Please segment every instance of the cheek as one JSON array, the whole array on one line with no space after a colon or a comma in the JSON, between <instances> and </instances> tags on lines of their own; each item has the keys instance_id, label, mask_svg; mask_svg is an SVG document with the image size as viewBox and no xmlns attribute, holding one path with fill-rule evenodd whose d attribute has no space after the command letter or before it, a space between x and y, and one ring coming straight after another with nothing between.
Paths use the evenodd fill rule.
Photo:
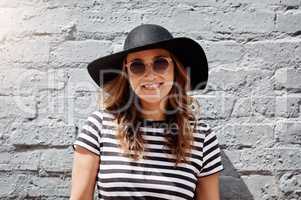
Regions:
<instances>
[{"instance_id":1,"label":"cheek","mask_svg":"<svg viewBox=\"0 0 301 200\"><path fill-rule=\"evenodd\" d=\"M139 85L138 84L138 80L132 77L129 77L129 80L131 88L135 91Z\"/></svg>"},{"instance_id":2,"label":"cheek","mask_svg":"<svg viewBox=\"0 0 301 200\"><path fill-rule=\"evenodd\" d=\"M168 88L171 88L174 82L174 74L173 67L165 77L165 81L167 82Z\"/></svg>"}]
</instances>

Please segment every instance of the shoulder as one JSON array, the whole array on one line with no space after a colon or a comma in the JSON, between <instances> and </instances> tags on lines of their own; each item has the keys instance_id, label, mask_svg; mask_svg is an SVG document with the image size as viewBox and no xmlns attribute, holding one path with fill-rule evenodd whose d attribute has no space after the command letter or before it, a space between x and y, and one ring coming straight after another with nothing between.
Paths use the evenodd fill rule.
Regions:
<instances>
[{"instance_id":1,"label":"shoulder","mask_svg":"<svg viewBox=\"0 0 301 200\"><path fill-rule=\"evenodd\" d=\"M89 113L83 125L82 126L82 130L85 131L87 130L97 132L100 136L103 129L106 125L110 125L114 119L114 115L107 110L105 109L98 109Z\"/></svg>"},{"instance_id":2,"label":"shoulder","mask_svg":"<svg viewBox=\"0 0 301 200\"><path fill-rule=\"evenodd\" d=\"M194 120L190 119L189 120L189 121L191 125L195 124L197 127L202 128L208 128L209 127L208 123L203 120L203 119L199 117L198 119L196 116Z\"/></svg>"},{"instance_id":3,"label":"shoulder","mask_svg":"<svg viewBox=\"0 0 301 200\"><path fill-rule=\"evenodd\" d=\"M191 125L195 136L199 138L203 138L203 139L207 137L208 135L212 133L212 129L208 122L204 121L203 119L199 117L200 118L196 118L194 121L190 120Z\"/></svg>"},{"instance_id":4,"label":"shoulder","mask_svg":"<svg viewBox=\"0 0 301 200\"><path fill-rule=\"evenodd\" d=\"M106 109L102 108L98 108L98 109L90 113L90 115L88 117L88 121L97 121L100 126L97 127L101 128L103 127L103 124L112 124L115 120L116 119L115 115Z\"/></svg>"},{"instance_id":5,"label":"shoulder","mask_svg":"<svg viewBox=\"0 0 301 200\"><path fill-rule=\"evenodd\" d=\"M204 130L210 129L210 127L208 123L206 122L201 118L197 118L196 121L196 126L201 129Z\"/></svg>"},{"instance_id":6,"label":"shoulder","mask_svg":"<svg viewBox=\"0 0 301 200\"><path fill-rule=\"evenodd\" d=\"M87 117L90 118L88 117L92 118L90 117L95 118L100 118L98 119L103 120L105 118L114 118L114 115L104 108L98 108L98 109L90 113L91 114Z\"/></svg>"}]
</instances>

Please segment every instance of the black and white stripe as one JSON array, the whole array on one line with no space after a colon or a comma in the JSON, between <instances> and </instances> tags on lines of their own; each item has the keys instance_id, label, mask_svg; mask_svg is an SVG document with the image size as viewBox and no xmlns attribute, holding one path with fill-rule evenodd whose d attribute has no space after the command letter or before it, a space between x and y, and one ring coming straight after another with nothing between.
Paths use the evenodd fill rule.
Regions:
<instances>
[{"instance_id":1,"label":"black and white stripe","mask_svg":"<svg viewBox=\"0 0 301 200\"><path fill-rule=\"evenodd\" d=\"M113 118L113 115L103 109L92 113L88 118L86 122L73 145L73 149L77 145L81 146L100 156L100 164L97 179L98 196L100 200L123 199L173 199L182 200L193 199L195 191L196 184L198 177L207 176L217 172L223 170L220 154L220 150L217 138L214 131L205 123L198 121L196 129L194 133L194 139L192 153L188 158L192 163L180 163L176 168L174 162L175 160L169 149L164 146L166 144L164 132L164 128L156 126L162 122L146 121L140 129L145 140L145 146L144 159L134 161L122 154L122 150L118 146L118 141L115 136L117 125Z\"/></svg>"},{"instance_id":2,"label":"black and white stripe","mask_svg":"<svg viewBox=\"0 0 301 200\"><path fill-rule=\"evenodd\" d=\"M77 139L72 146L74 150L75 149L75 145L78 145L84 147L94 153L98 155L100 155L100 151L101 137L100 131L102 128L102 116L101 112L97 111L94 111L88 118L83 126L81 131L77 137Z\"/></svg>"}]
</instances>

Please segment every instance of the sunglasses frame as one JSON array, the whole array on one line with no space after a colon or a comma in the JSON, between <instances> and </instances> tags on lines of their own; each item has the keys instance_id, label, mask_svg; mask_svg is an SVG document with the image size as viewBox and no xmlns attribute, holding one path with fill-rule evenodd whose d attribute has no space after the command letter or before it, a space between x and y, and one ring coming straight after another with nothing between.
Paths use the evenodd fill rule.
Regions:
<instances>
[{"instance_id":1,"label":"sunglasses frame","mask_svg":"<svg viewBox=\"0 0 301 200\"><path fill-rule=\"evenodd\" d=\"M136 60L126 63L125 66L129 69L127 70L131 72L130 73L137 76L141 76L145 74L147 70L146 69L147 66L150 65L151 65L152 71L158 74L163 74L155 71L157 70L154 70L154 62L158 59L162 58L166 59L168 63L168 67L166 69L163 73L165 73L170 66L173 61L174 60L170 57L166 56L161 56L159 57L158 57L149 62L146 62L142 60L141 61L144 65L145 66L144 71L144 72L140 74L141 73L136 73L131 70L130 65L135 62L137 62Z\"/></svg>"}]
</instances>

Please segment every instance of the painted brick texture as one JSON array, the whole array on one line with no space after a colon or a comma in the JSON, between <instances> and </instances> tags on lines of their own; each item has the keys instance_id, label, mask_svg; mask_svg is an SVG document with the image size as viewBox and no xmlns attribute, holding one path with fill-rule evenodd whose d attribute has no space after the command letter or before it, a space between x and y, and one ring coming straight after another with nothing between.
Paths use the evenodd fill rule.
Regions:
<instances>
[{"instance_id":1,"label":"painted brick texture","mask_svg":"<svg viewBox=\"0 0 301 200\"><path fill-rule=\"evenodd\" d=\"M97 94L98 89L89 77L86 70L87 63L96 58L122 49L123 42L129 30L142 23L156 23L164 26L172 32L174 36L185 36L192 37L203 46L209 60L209 81L206 89L195 94L202 106L200 113L216 132L222 149L225 168L221 177L221 195L223 200L301 200L301 11L301 0L275 0L271 1L253 0L217 0L213 1L181 0L160 1L116 0L112 1L98 0L21 0L0 0L0 199L46 199L69 200L73 150L71 146L85 118L96 109Z\"/></svg>"}]
</instances>

